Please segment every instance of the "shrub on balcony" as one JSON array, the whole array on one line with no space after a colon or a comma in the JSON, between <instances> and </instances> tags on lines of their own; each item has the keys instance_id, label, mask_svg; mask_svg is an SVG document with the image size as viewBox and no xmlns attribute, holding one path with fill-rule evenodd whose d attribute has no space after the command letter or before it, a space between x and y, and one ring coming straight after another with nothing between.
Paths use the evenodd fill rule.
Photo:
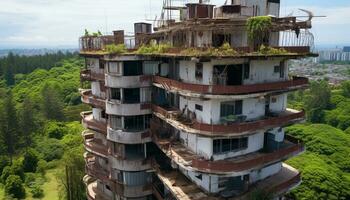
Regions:
<instances>
[{"instance_id":1,"label":"shrub on balcony","mask_svg":"<svg viewBox=\"0 0 350 200\"><path fill-rule=\"evenodd\" d=\"M262 38L266 37L268 34L272 25L272 18L269 16L256 16L258 17L253 17L249 18L246 25L249 39L252 42L258 40L258 41L262 41Z\"/></svg>"},{"instance_id":2,"label":"shrub on balcony","mask_svg":"<svg viewBox=\"0 0 350 200\"><path fill-rule=\"evenodd\" d=\"M114 45L116 44L109 44L111 45L106 45L105 49L108 53L115 54L121 54L126 52L126 46L123 44Z\"/></svg>"},{"instance_id":3,"label":"shrub on balcony","mask_svg":"<svg viewBox=\"0 0 350 200\"><path fill-rule=\"evenodd\" d=\"M259 54L270 55L277 55L288 54L289 52L282 48L281 49L277 49L269 46L261 45L257 53Z\"/></svg>"},{"instance_id":4,"label":"shrub on balcony","mask_svg":"<svg viewBox=\"0 0 350 200\"><path fill-rule=\"evenodd\" d=\"M181 52L180 54L188 56L194 56L192 57L201 56L218 56L216 57L225 56L234 56L240 54L232 48L229 43L224 43L221 47L217 48L213 48L213 47L205 49L193 48L188 48L182 51Z\"/></svg>"}]
</instances>

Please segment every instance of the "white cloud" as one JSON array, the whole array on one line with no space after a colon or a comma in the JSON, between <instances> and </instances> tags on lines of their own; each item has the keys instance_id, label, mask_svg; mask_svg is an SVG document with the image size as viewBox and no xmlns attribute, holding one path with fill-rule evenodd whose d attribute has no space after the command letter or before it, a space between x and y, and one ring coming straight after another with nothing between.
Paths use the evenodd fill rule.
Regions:
<instances>
[{"instance_id":1,"label":"white cloud","mask_svg":"<svg viewBox=\"0 0 350 200\"><path fill-rule=\"evenodd\" d=\"M0 39L0 44L15 45L72 45L77 46L79 37L85 28L92 31L111 32L113 30L124 29L128 32L132 32L134 22L144 21L146 19L154 19L155 15L159 16L161 10L162 0L69 0L1 0L0 15L5 17L0 17L0 27L7 27L6 36L2 35L2 39ZM349 22L350 16L349 7L334 7L330 8L316 7L303 7L301 4L300 8L304 8L314 11L315 15L327 15L327 18L317 18L313 21L315 25L313 31L316 35L317 41L321 43L334 42L344 42L349 41L347 34L350 30ZM282 8L282 12L287 13L298 8L295 7ZM212 3L217 4L221 4L225 2L224 0L213 0ZM328 37L337 29L337 37ZM332 27L331 29L326 26Z\"/></svg>"}]
</instances>

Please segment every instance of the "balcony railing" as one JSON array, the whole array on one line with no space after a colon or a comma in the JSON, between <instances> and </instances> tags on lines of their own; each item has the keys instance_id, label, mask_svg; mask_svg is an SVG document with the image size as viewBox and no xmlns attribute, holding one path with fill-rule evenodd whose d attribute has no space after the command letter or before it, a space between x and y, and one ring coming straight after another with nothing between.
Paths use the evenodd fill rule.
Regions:
<instances>
[{"instance_id":1,"label":"balcony railing","mask_svg":"<svg viewBox=\"0 0 350 200\"><path fill-rule=\"evenodd\" d=\"M180 117L181 111L177 110L178 111L170 111L157 105L153 105L152 108L153 112L161 115L165 119L169 119L170 125L171 123L174 127L176 123L177 124L182 124L176 128L183 129L189 131L191 129L197 133L201 134L210 135L233 134L233 133L238 134L243 134L249 132L255 131L260 129L264 129L287 125L295 121L304 119L305 113L304 111L294 111L289 110L280 114L279 116L273 117L265 117L264 119L256 120L256 121L236 123L227 125L215 124L209 124L201 123L197 121L190 121L188 120L184 123Z\"/></svg>"},{"instance_id":2,"label":"balcony railing","mask_svg":"<svg viewBox=\"0 0 350 200\"><path fill-rule=\"evenodd\" d=\"M115 37L112 35L109 35L105 36L84 36L80 38L79 42L81 51L97 51L105 49L106 45L115 44L116 44Z\"/></svg>"},{"instance_id":3,"label":"balcony railing","mask_svg":"<svg viewBox=\"0 0 350 200\"><path fill-rule=\"evenodd\" d=\"M88 175L96 178L102 181L109 181L109 172L105 170L98 164L93 156L90 156L85 159L86 161L86 171Z\"/></svg>"},{"instance_id":4,"label":"balcony railing","mask_svg":"<svg viewBox=\"0 0 350 200\"><path fill-rule=\"evenodd\" d=\"M87 151L96 155L98 155L106 158L108 155L108 147L102 143L102 140L96 138L95 139L93 134L85 134L84 132L84 146Z\"/></svg>"},{"instance_id":5,"label":"balcony railing","mask_svg":"<svg viewBox=\"0 0 350 200\"><path fill-rule=\"evenodd\" d=\"M266 166L270 163L273 163L287 159L304 151L304 145L298 141L298 143L293 143L297 140L291 136L285 137L288 139L284 142L285 146L273 152L269 153L265 153L263 152L259 153L249 154L235 158L225 160L221 160L213 161L204 159L200 156L189 150L184 146L178 142L173 142L169 139L159 139L157 133L161 128L159 124L151 120L151 126L152 138L155 143L174 161L200 171L212 173L218 173L239 172L252 169L256 167Z\"/></svg>"},{"instance_id":6,"label":"balcony railing","mask_svg":"<svg viewBox=\"0 0 350 200\"><path fill-rule=\"evenodd\" d=\"M105 73L103 71L99 72L95 72L88 69L84 69L86 70L81 70L80 75L82 81L92 81L96 80L103 81L105 80Z\"/></svg>"},{"instance_id":7,"label":"balcony railing","mask_svg":"<svg viewBox=\"0 0 350 200\"><path fill-rule=\"evenodd\" d=\"M218 85L203 85L187 83L182 82L162 77L158 76L154 76L153 79L154 83L160 84L165 89L183 90L203 94L212 94L216 95L223 94L229 94L233 95L240 94L244 94L262 92L268 91L283 90L290 90L296 88L304 87L308 86L309 82L307 78L297 77L294 76L292 80L284 81L269 83L265 83L249 85L232 86Z\"/></svg>"},{"instance_id":8,"label":"balcony railing","mask_svg":"<svg viewBox=\"0 0 350 200\"><path fill-rule=\"evenodd\" d=\"M82 112L81 115L82 120L82 124L87 128L104 134L106 135L107 133L107 123L102 121L98 121L93 118L92 112Z\"/></svg>"},{"instance_id":9,"label":"balcony railing","mask_svg":"<svg viewBox=\"0 0 350 200\"><path fill-rule=\"evenodd\" d=\"M99 97L93 95L91 90L86 90L81 92L82 100L82 102L104 110L106 109L106 105L105 100Z\"/></svg>"}]
</instances>

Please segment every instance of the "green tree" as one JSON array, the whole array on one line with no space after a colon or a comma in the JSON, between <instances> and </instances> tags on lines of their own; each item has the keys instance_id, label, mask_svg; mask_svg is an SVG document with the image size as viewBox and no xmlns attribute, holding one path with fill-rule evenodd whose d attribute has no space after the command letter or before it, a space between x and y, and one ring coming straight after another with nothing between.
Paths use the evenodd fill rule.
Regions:
<instances>
[{"instance_id":1,"label":"green tree","mask_svg":"<svg viewBox=\"0 0 350 200\"><path fill-rule=\"evenodd\" d=\"M36 172L36 171L38 164L39 159L37 153L34 149L30 149L24 154L23 167L24 172Z\"/></svg>"},{"instance_id":2,"label":"green tree","mask_svg":"<svg viewBox=\"0 0 350 200\"><path fill-rule=\"evenodd\" d=\"M33 104L30 98L28 97L26 98L25 98L20 111L19 121L21 129L22 132L25 139L25 144L24 144L26 148L30 146L32 142L32 133L36 130L37 126L36 124L36 120L34 116L35 109Z\"/></svg>"},{"instance_id":3,"label":"green tree","mask_svg":"<svg viewBox=\"0 0 350 200\"><path fill-rule=\"evenodd\" d=\"M59 88L57 85L53 85L46 83L43 87L41 91L42 101L42 110L44 115L46 119L53 120L61 121L64 120L64 115L63 111L64 107L63 101L61 96Z\"/></svg>"},{"instance_id":4,"label":"green tree","mask_svg":"<svg viewBox=\"0 0 350 200\"><path fill-rule=\"evenodd\" d=\"M15 64L16 60L14 54L11 52L10 52L7 57L7 59L4 67L4 77L7 85L10 86L14 85L15 84L14 71Z\"/></svg>"},{"instance_id":5,"label":"green tree","mask_svg":"<svg viewBox=\"0 0 350 200\"><path fill-rule=\"evenodd\" d=\"M348 98L350 98L350 81L344 81L341 85L343 95Z\"/></svg>"},{"instance_id":6,"label":"green tree","mask_svg":"<svg viewBox=\"0 0 350 200\"><path fill-rule=\"evenodd\" d=\"M10 158L11 163L12 161L12 157L15 152L14 151L17 146L19 142L19 132L16 109L15 110L15 105L12 98L12 94L13 93L9 92L5 101L4 107L5 113L4 120L3 118L4 123L2 126L1 137L4 142L5 148L6 148L6 152L9 156Z\"/></svg>"},{"instance_id":7,"label":"green tree","mask_svg":"<svg viewBox=\"0 0 350 200\"><path fill-rule=\"evenodd\" d=\"M85 185L82 181L83 178L85 174L84 168L85 164L84 158L83 160L82 156L83 150L79 148L74 148L76 149L69 150L65 155L63 159L63 163L65 163L65 169L63 173L61 173L58 177L63 187L61 191L62 195L64 196L66 200L84 200L86 199L85 188L86 190Z\"/></svg>"},{"instance_id":8,"label":"green tree","mask_svg":"<svg viewBox=\"0 0 350 200\"><path fill-rule=\"evenodd\" d=\"M324 114L324 110L328 108L330 106L331 98L331 90L327 82L325 81L321 81L319 82L312 82L310 86L310 89L308 93L304 98L305 110L306 108L307 113L307 117L310 122L317 123L323 122Z\"/></svg>"},{"instance_id":9,"label":"green tree","mask_svg":"<svg viewBox=\"0 0 350 200\"><path fill-rule=\"evenodd\" d=\"M25 190L20 177L16 175L10 175L7 179L5 183L5 191L8 195L9 194L13 195L13 197L20 199L25 197Z\"/></svg>"}]
</instances>

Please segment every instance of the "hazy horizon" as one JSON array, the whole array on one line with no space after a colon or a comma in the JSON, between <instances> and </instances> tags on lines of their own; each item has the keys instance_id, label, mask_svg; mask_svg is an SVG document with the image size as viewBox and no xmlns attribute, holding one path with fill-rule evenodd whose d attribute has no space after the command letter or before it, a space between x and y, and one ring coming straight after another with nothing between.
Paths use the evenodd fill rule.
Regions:
<instances>
[{"instance_id":1,"label":"hazy horizon","mask_svg":"<svg viewBox=\"0 0 350 200\"><path fill-rule=\"evenodd\" d=\"M162 0L137 0L131 1L113 0L102 0L98 1L86 0L2 0L0 8L0 49L5 49L18 48L22 49L33 48L78 48L78 39L84 32L84 28L92 32L99 30L104 33L108 33L113 30L124 29L128 35L133 31L133 23L143 21L146 19L153 19L160 14ZM315 36L315 47L326 47L333 48L337 46L341 46L350 45L350 41L348 35L350 31L350 1L346 0L339 0L330 2L329 0L281 0L281 16L285 16L290 14L299 15L305 15L305 13L299 12L299 8L310 10L316 15L326 15L326 18L314 18L312 32ZM218 5L222 5L226 0L212 0L211 3Z\"/></svg>"}]
</instances>

